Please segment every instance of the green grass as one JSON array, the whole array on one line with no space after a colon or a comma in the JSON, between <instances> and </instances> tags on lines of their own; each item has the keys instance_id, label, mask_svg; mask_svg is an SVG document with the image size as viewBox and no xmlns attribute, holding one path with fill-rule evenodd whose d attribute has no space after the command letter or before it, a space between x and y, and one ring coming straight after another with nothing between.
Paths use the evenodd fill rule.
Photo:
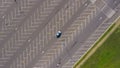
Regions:
<instances>
[{"instance_id":1,"label":"green grass","mask_svg":"<svg viewBox=\"0 0 120 68\"><path fill-rule=\"evenodd\" d=\"M76 68L77 64L78 66L80 62L86 57L89 52L91 52L91 50L95 47L96 47L97 44L106 36L115 25L116 24L111 25L110 27L104 34L94 45L82 58L74 65L74 68Z\"/></svg>"},{"instance_id":2,"label":"green grass","mask_svg":"<svg viewBox=\"0 0 120 68\"><path fill-rule=\"evenodd\" d=\"M96 52L79 68L120 68L120 27L119 27L112 33L114 34L111 34L109 38L104 42L102 46L98 48ZM107 33L106 31L105 35Z\"/></svg>"}]
</instances>

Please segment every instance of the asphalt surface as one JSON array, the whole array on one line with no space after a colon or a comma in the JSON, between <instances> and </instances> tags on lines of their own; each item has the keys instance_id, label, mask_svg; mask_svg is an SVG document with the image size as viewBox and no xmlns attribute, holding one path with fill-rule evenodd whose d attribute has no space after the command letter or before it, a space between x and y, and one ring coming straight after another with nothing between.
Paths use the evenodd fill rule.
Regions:
<instances>
[{"instance_id":1,"label":"asphalt surface","mask_svg":"<svg viewBox=\"0 0 120 68\"><path fill-rule=\"evenodd\" d=\"M69 60L71 55L72 57L72 53L73 55L75 51L80 47L82 46L80 45L84 44L80 42L85 42L86 40L97 28L107 17L101 12L102 13L100 13L95 17L93 21L91 21L91 23L87 25L85 29L83 29L83 32L78 35L75 39L73 44L72 44L70 49L69 47L69 54L63 53L62 57L61 55L62 59L61 61L60 61L62 66L63 65L64 65L66 61L67 63L68 58ZM102 17L102 20L99 20L100 17ZM56 65L57 65L57 63L53 64ZM52 66L51 68L54 68L55 66L54 67ZM96 24L96 22L97 22L97 23ZM59 61L59 60L58 59L58 61Z\"/></svg>"},{"instance_id":2,"label":"asphalt surface","mask_svg":"<svg viewBox=\"0 0 120 68\"><path fill-rule=\"evenodd\" d=\"M86 1L85 4L83 4L83 6L80 7L77 11L72 17L65 25L66 26L62 26L64 27L60 29L62 32L63 34L67 28L71 25L76 18L77 17L80 15L87 6L86 5L85 7L86 2L88 5L90 2L89 1L87 2ZM54 37L53 38L48 44L48 45L45 46L45 49L42 49L45 51L50 48L51 45L52 47L53 43L58 39ZM32 66L36 61L37 60L41 58L39 57L43 55L41 55L39 53L38 58L34 58L37 59L35 61L33 60L32 64L31 62L28 68L31 67L32 67ZM51 68L57 67L56 66L56 64L54 64ZM58 58L58 60L59 60L59 59ZM55 61L55 63L56 63L56 62Z\"/></svg>"},{"instance_id":3,"label":"asphalt surface","mask_svg":"<svg viewBox=\"0 0 120 68\"><path fill-rule=\"evenodd\" d=\"M86 29L83 30L83 33L80 34L80 35L77 36L76 39L74 40L75 43L71 45L74 46L74 47L71 48L69 48L69 55L65 53L65 54L63 53L64 55L61 56L63 60L60 61L61 62L60 65L65 64L65 63L68 59L71 59L69 58L71 55L74 54L75 50L77 50L77 48L79 48L80 47L80 45L83 45L80 43L79 42L83 42L86 41L87 38L88 38L98 27L100 24L104 23L105 20L109 18L112 18L108 16L108 18L107 18L107 15L105 14L105 12L109 12L110 10L107 7L106 8L103 8L103 10L91 21L91 24L88 25L86 28ZM117 7L119 3L117 3L117 5L115 4L116 5L110 6L110 8L114 9L115 7ZM78 40L76 40L77 38L80 38ZM57 63L54 64L53 65L57 65ZM105 10L107 8L108 10ZM65 57L63 58L63 56ZM58 59L58 61L60 60ZM53 68L53 66L51 68ZM78 41L78 44L77 44ZM108 3L109 4L109 3ZM113 4L114 4L114 3ZM103 13L104 12L104 13ZM113 15L112 15L113 16ZM74 48L75 47L75 48ZM73 49L73 50L72 50ZM58 62L59 63L59 62ZM55 66L54 67L55 67Z\"/></svg>"},{"instance_id":4,"label":"asphalt surface","mask_svg":"<svg viewBox=\"0 0 120 68\"><path fill-rule=\"evenodd\" d=\"M104 33L107 28L113 23L115 23L113 21L118 17L120 12L116 12L114 16L113 14L110 18L108 14L108 16L104 13L106 12L104 11L109 12L109 10L105 10L106 8L109 9L107 8L109 6L107 5L107 7L105 6L104 8L103 6L103 10L99 13L97 17L93 18L96 19L90 22L95 23L90 25L93 27L90 27L86 30L88 30L86 35L86 33L82 34L84 35L78 35L83 37L86 38L84 37L91 35L89 34L90 32L91 34L95 33L93 37L93 35L90 37L91 39L85 41L86 40L82 40L84 41L86 42L80 45L85 46L89 45L90 46L91 45L95 43L94 42L103 34L101 33ZM118 7L118 2L117 5L114 5L110 7L110 8L114 9ZM63 67L64 68L70 68L70 66L67 67L64 63L62 64L64 64ZM70 59L67 63L69 64L72 63ZM75 61L73 62L74 64L76 60L73 60L76 58L73 59L72 57L72 61ZM93 40L92 43L92 44L91 43L90 44L91 40ZM84 51L87 51L85 48ZM91 29L92 31L93 29L92 33L91 33ZM80 52L80 48L78 51ZM78 46L80 44L79 42ZM109 4L110 3L106 3L108 4ZM79 41L81 40L80 38ZM76 47L75 50L77 49ZM112 4L114 4L113 2ZM99 26L99 30L98 28ZM87 38L89 38L88 36ZM83 46L82 48L84 48ZM74 54L73 52L72 54ZM94 31L96 32L93 32ZM99 37L96 37L97 36ZM77 47L77 44L76 45Z\"/></svg>"},{"instance_id":5,"label":"asphalt surface","mask_svg":"<svg viewBox=\"0 0 120 68\"><path fill-rule=\"evenodd\" d=\"M38 27L36 31L34 31L34 32L31 37L30 35L31 40L32 39L41 31L42 31L42 30L48 23L50 19L51 21L52 16L56 15L54 14L57 13L62 6L68 1L66 0L66 2L64 1L65 2L61 1L60 5L56 6L52 11L48 17L47 17L45 21L44 19L42 26L40 23L39 29ZM16 53L12 56L10 60L9 61L11 62L7 62L5 65L5 67L11 67L8 65L10 65L13 60L14 62L13 58L14 59L20 55L18 54L21 54L23 50L26 50L24 49L28 47L23 45L27 45L30 44L26 41L28 40L24 41L24 43L22 45L24 46L20 47L20 49L16 51ZM9 37L12 37L10 36L6 38L9 39ZM32 14L31 11L30 14ZM33 8L32 10L34 11ZM11 35L13 34L8 34ZM13 44L14 45L15 47L15 44ZM40 3L42 3L41 1ZM13 33L12 31L11 33ZM39 5L40 7L40 4ZM61 4L62 4L62 5L61 6ZM29 15L29 14L28 13L28 15ZM26 16L26 18L27 18L27 17ZM23 21L24 21L24 20L23 19ZM28 39L29 41L29 38ZM2 42L2 44L3 44L3 43ZM17 46L18 45L16 45L16 46Z\"/></svg>"},{"instance_id":6,"label":"asphalt surface","mask_svg":"<svg viewBox=\"0 0 120 68\"><path fill-rule=\"evenodd\" d=\"M66 65L64 64L68 63L72 56L76 56L74 54L79 48L83 46L83 42L84 44L88 38L96 31L98 27L106 21L108 21L116 12L116 6L118 9L118 6L120 2L119 0L106 0L103 2L96 0L97 1L83 0L80 1L78 0L34 0L19 1L15 0L16 1L1 1L1 3L5 3L11 5L10 7L1 5L7 10L1 14L0 15L1 19L0 28L0 68L68 68L64 66ZM61 38L57 39L55 35L58 30L61 30L63 34ZM86 47L88 50L91 45L90 44L88 48ZM70 65L71 67L75 62ZM95 4L99 2L99 5ZM99 12L98 9L102 9ZM86 51L83 51L83 55ZM104 6L101 5L105 4L104 5Z\"/></svg>"}]
</instances>

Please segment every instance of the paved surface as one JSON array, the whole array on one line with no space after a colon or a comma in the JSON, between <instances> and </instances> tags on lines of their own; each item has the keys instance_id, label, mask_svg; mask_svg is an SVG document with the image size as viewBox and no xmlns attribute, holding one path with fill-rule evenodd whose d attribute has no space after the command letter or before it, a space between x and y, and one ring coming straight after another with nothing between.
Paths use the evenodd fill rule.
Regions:
<instances>
[{"instance_id":1,"label":"paved surface","mask_svg":"<svg viewBox=\"0 0 120 68\"><path fill-rule=\"evenodd\" d=\"M74 55L75 57L76 51L77 53L80 47L80 53L82 54L77 54L79 57L85 53L91 46L92 44L86 47L86 46L82 44L85 43L88 38L96 31L100 32L98 28L99 26L112 17L117 19L117 16L114 16L119 9L120 8L116 6L118 6L120 1L119 0L67 0L5 0L1 0L0 3L0 54L0 68L67 68L67 66L69 66L68 68L72 67L73 65L78 59L73 62L69 62ZM63 34L62 34L61 38L57 39L55 35L58 30L61 30ZM102 32L97 34L96 39L101 35L104 31ZM109 25L109 23L104 26L102 26L106 29L111 23ZM108 4L112 4L113 5L111 6ZM102 10L100 12L99 8L100 9ZM115 1L112 3L111 2Z\"/></svg>"},{"instance_id":2,"label":"paved surface","mask_svg":"<svg viewBox=\"0 0 120 68\"><path fill-rule=\"evenodd\" d=\"M117 9L116 13L114 13L116 14L112 16L114 17L108 18L108 20L106 19L95 31L94 33L93 31L93 33L83 44L74 54L70 60L69 58L69 60L66 64L65 63L63 67L66 68L71 68L72 66L72 64L73 66L75 62L79 60L78 59L82 56L83 56L83 52L84 54L95 42L106 30L110 25L114 23L113 21L119 16L120 16L120 10ZM119 7L118 5L117 7Z\"/></svg>"},{"instance_id":3,"label":"paved surface","mask_svg":"<svg viewBox=\"0 0 120 68\"><path fill-rule=\"evenodd\" d=\"M106 38L110 38L109 37L116 29L116 27L117 29L120 24L120 17L118 17L114 22L116 23L114 27L109 31L111 32L108 32L108 34L95 46L87 55L80 64L76 66L76 68L80 68L81 65L84 64L85 61L93 54L94 54L95 51L108 39Z\"/></svg>"}]
</instances>

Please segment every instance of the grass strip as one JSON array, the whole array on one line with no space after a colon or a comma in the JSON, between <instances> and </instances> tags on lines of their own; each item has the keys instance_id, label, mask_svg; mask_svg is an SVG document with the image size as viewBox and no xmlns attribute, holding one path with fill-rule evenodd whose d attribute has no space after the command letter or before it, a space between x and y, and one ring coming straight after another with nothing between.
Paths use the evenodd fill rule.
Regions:
<instances>
[{"instance_id":1,"label":"grass strip","mask_svg":"<svg viewBox=\"0 0 120 68\"><path fill-rule=\"evenodd\" d=\"M103 39L110 31L115 25L116 24L112 24L107 30L108 31L104 31L106 32L95 42L94 46L93 46L88 50L90 51L88 51L83 55L85 56L82 56L78 62L74 65L74 68L76 68L81 62L82 61L86 58L86 57L97 45L102 39L103 41Z\"/></svg>"}]
</instances>

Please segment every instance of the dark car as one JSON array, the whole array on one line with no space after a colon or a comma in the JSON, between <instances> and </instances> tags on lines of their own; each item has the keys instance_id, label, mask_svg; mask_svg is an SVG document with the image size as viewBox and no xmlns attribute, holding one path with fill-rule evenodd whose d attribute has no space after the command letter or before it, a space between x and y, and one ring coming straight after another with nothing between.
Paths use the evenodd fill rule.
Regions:
<instances>
[{"instance_id":1,"label":"dark car","mask_svg":"<svg viewBox=\"0 0 120 68\"><path fill-rule=\"evenodd\" d=\"M59 38L61 37L62 33L63 32L59 31L56 33L56 37Z\"/></svg>"}]
</instances>

